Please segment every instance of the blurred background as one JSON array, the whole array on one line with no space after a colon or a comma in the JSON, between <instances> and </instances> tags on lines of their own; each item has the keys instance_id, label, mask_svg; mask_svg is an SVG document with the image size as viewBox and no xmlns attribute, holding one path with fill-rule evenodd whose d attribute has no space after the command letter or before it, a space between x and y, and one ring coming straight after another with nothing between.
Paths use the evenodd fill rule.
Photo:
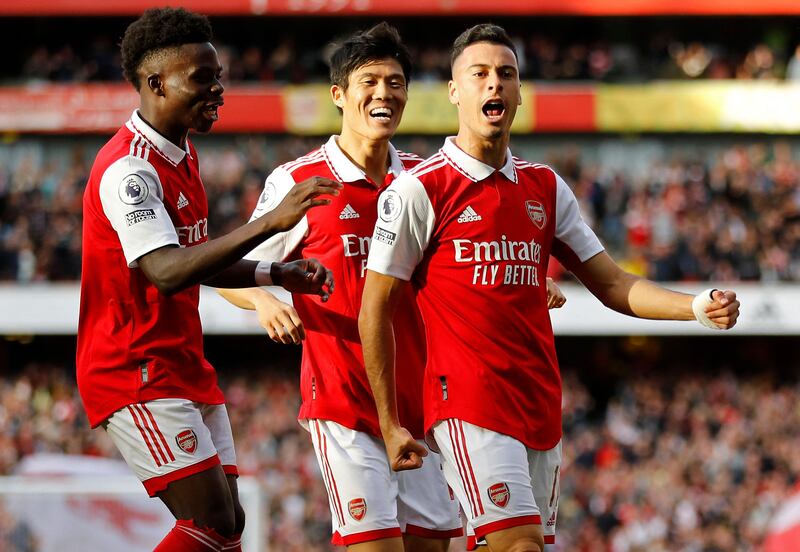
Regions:
<instances>
[{"instance_id":1,"label":"blurred background","mask_svg":"<svg viewBox=\"0 0 800 552\"><path fill-rule=\"evenodd\" d=\"M625 269L689 292L726 285L740 292L743 314L736 329L721 336L690 323L639 322L609 313L555 264L549 268L568 295L567 307L553 316L564 383L565 452L556 551L789 552L800 549L800 368L800 4L793 0L730 1L524 0L252 0L161 2L138 0L3 0L0 13L0 245L0 476L0 544L3 551L150 550L160 538L164 509L130 481L106 435L89 430L74 384L82 194L95 153L137 106L137 94L122 80L118 47L124 28L148 6L179 5L210 15L225 72L226 104L212 135L194 137L209 198L212 239L246 222L270 170L319 146L341 123L328 95L326 58L330 41L385 19L398 27L417 63L397 146L427 157L455 130L456 114L445 97L450 43L467 26L488 20L504 26L516 41L524 84L511 147L519 157L552 165L573 188L586 219ZM297 423L299 348L273 345L251 317L206 292L202 299L207 351L227 395L249 512L246 551L331 551L328 502L309 439Z\"/></svg>"}]
</instances>

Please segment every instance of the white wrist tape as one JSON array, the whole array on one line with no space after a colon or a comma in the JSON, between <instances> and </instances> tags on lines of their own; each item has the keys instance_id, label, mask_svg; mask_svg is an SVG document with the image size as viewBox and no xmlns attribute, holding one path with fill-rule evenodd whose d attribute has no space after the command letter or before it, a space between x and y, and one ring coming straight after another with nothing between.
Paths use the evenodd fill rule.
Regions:
<instances>
[{"instance_id":1,"label":"white wrist tape","mask_svg":"<svg viewBox=\"0 0 800 552\"><path fill-rule=\"evenodd\" d=\"M713 292L718 290L715 288L710 288L702 292L695 297L692 302L692 309L697 321L702 325L711 329L719 330L723 329L718 326L710 319L705 311L705 307L709 305L714 301L712 297Z\"/></svg>"},{"instance_id":2,"label":"white wrist tape","mask_svg":"<svg viewBox=\"0 0 800 552\"><path fill-rule=\"evenodd\" d=\"M274 262L264 261L259 261L256 267L254 275L255 277L255 281L258 286L269 286L273 285L273 281L271 275L271 269Z\"/></svg>"}]
</instances>

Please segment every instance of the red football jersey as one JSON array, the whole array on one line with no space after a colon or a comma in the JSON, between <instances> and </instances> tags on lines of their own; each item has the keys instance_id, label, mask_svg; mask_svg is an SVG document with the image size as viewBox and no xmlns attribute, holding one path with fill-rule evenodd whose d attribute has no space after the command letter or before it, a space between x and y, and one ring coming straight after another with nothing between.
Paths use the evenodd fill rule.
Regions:
<instances>
[{"instance_id":1,"label":"red football jersey","mask_svg":"<svg viewBox=\"0 0 800 552\"><path fill-rule=\"evenodd\" d=\"M293 295L293 303L306 328L301 368L301 387L302 405L298 418L331 420L349 428L380 436L376 409L364 366L357 321L366 271L366 262L377 214L377 201L380 194L401 171L413 167L422 160L417 156L396 151L390 146L391 166L384 183L373 183L340 149L334 136L322 148L276 169L267 179L264 190L252 218L256 218L277 206L293 185L313 176L326 177L343 183L344 187L330 205L310 210L297 226L290 231L274 236L257 247L247 258L257 260L278 260L315 257L334 273L335 291L326 303L312 295ZM396 312L398 363L398 408L402 420L417 437L423 435L422 386L425 360L424 337L421 319L409 290L409 297Z\"/></svg>"},{"instance_id":2,"label":"red football jersey","mask_svg":"<svg viewBox=\"0 0 800 552\"><path fill-rule=\"evenodd\" d=\"M456 418L514 437L532 449L547 450L556 445L561 436L561 381L547 306L546 273L551 252L565 262L584 261L602 251L602 246L580 216L576 199L564 182L547 166L530 164L507 154L506 164L499 171L469 156L448 139L441 151L398 179L379 199L379 212L367 268L411 282L418 291L417 300L425 323L428 360L425 382L425 424L429 429L437 420Z\"/></svg>"},{"instance_id":3,"label":"red football jersey","mask_svg":"<svg viewBox=\"0 0 800 552\"><path fill-rule=\"evenodd\" d=\"M136 113L97 154L83 198L83 240L81 294L77 354L77 382L91 425L96 427L117 410L129 404L164 398L183 398L207 404L219 404L225 401L214 370L204 357L201 324L198 310L199 286L195 285L170 297L161 294L138 267L137 260L147 253L163 246L191 247L207 241L207 200L200 177L196 151L187 140L185 150L171 143L152 128Z\"/></svg>"}]
</instances>

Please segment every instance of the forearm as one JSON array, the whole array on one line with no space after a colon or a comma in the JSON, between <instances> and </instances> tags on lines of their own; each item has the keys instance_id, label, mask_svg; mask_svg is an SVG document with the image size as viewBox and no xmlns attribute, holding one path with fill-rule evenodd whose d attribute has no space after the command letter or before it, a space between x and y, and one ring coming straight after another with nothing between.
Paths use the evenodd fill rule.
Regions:
<instances>
[{"instance_id":1,"label":"forearm","mask_svg":"<svg viewBox=\"0 0 800 552\"><path fill-rule=\"evenodd\" d=\"M217 291L223 298L236 307L247 310L255 310L259 301L263 300L262 296L269 293L255 286L250 288L241 288L237 289L225 288L218 288Z\"/></svg>"},{"instance_id":2,"label":"forearm","mask_svg":"<svg viewBox=\"0 0 800 552\"><path fill-rule=\"evenodd\" d=\"M264 216L221 237L196 246L183 248L171 247L162 248L147 254L139 260L139 264L153 283L165 294L172 294L195 284L204 283L221 287L252 287L256 285L255 274L256 261L238 261L256 246L274 233L267 214Z\"/></svg>"},{"instance_id":3,"label":"forearm","mask_svg":"<svg viewBox=\"0 0 800 552\"><path fill-rule=\"evenodd\" d=\"M578 277L590 291L608 307L620 313L641 318L668 320L691 320L695 318L691 305L693 296L668 290L650 281L623 271L607 254L603 252L583 263L574 270Z\"/></svg>"},{"instance_id":4,"label":"forearm","mask_svg":"<svg viewBox=\"0 0 800 552\"><path fill-rule=\"evenodd\" d=\"M694 320L695 316L692 309L692 301L694 296L669 290L645 279L637 279L630 287L628 294L628 303L631 313L626 313L640 318L666 320Z\"/></svg>"},{"instance_id":5,"label":"forearm","mask_svg":"<svg viewBox=\"0 0 800 552\"><path fill-rule=\"evenodd\" d=\"M395 342L391 315L369 306L363 305L359 318L359 325L366 371L375 402L382 432L400 425L397 407L395 379Z\"/></svg>"}]
</instances>

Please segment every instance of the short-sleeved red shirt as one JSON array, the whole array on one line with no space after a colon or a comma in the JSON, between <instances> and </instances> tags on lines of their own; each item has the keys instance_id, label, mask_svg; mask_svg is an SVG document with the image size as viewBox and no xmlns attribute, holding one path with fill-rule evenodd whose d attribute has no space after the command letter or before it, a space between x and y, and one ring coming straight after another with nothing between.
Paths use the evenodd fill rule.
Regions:
<instances>
[{"instance_id":1,"label":"short-sleeved red shirt","mask_svg":"<svg viewBox=\"0 0 800 552\"><path fill-rule=\"evenodd\" d=\"M253 214L255 218L274 208L294 185L312 176L321 176L344 183L344 187L330 205L310 210L297 226L264 242L245 258L256 260L278 260L300 258L316 258L334 273L335 291L326 303L312 295L293 295L293 302L306 330L301 369L301 419L324 419L380 437L378 418L364 365L357 322L366 272L366 262L377 213L377 201L380 194L401 171L414 166L422 160L415 155L399 152L390 146L390 170L384 182L373 183L340 149L334 136L322 147L275 170L267 179L263 193ZM398 360L404 369L398 371L398 409L402 421L418 438L423 436L422 386L425 360L424 333L420 316L409 287L408 297L396 314Z\"/></svg>"},{"instance_id":2,"label":"short-sleeved red shirt","mask_svg":"<svg viewBox=\"0 0 800 552\"><path fill-rule=\"evenodd\" d=\"M183 398L207 404L219 404L225 401L213 368L204 358L201 323L198 310L199 286L194 286L168 297L160 293L138 267L137 260L147 253L164 246L192 247L207 241L208 205L199 170L196 152L188 140L184 149L170 142L151 127L136 113L97 154L83 198L83 239L81 292L77 355L77 378L79 390L91 424L96 427L117 410L129 404L163 398Z\"/></svg>"},{"instance_id":3,"label":"short-sleeved red shirt","mask_svg":"<svg viewBox=\"0 0 800 552\"><path fill-rule=\"evenodd\" d=\"M514 437L532 449L547 450L556 445L561 436L561 381L547 306L546 273L551 252L564 261L584 261L602 251L602 245L580 216L577 201L565 183L549 167L528 163L507 153L506 163L499 171L467 155L449 138L440 152L399 177L379 198L379 212L367 269L412 282L417 291L417 301L426 327L427 361L425 384L425 422L428 429L439 420L456 418Z\"/></svg>"}]
</instances>

